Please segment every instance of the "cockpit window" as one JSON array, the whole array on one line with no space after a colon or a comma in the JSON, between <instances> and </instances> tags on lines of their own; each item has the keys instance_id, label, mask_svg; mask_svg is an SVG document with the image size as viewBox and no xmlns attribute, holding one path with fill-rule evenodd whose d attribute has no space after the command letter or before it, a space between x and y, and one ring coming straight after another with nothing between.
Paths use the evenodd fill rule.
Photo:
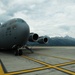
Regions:
<instances>
[{"instance_id":1,"label":"cockpit window","mask_svg":"<svg viewBox=\"0 0 75 75\"><path fill-rule=\"evenodd\" d=\"M22 22L23 22L25 21L21 19L17 19L17 21Z\"/></svg>"},{"instance_id":2,"label":"cockpit window","mask_svg":"<svg viewBox=\"0 0 75 75\"><path fill-rule=\"evenodd\" d=\"M21 20L21 22L24 22L24 20Z\"/></svg>"}]
</instances>

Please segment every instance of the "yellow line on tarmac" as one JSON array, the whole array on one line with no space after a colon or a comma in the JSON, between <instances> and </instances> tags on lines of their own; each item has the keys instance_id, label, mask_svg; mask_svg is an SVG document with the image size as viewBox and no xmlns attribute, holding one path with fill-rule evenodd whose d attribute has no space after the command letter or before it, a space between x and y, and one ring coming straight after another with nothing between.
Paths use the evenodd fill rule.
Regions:
<instances>
[{"instance_id":1,"label":"yellow line on tarmac","mask_svg":"<svg viewBox=\"0 0 75 75\"><path fill-rule=\"evenodd\" d=\"M0 75L4 75L4 72L2 67L0 63Z\"/></svg>"},{"instance_id":2,"label":"yellow line on tarmac","mask_svg":"<svg viewBox=\"0 0 75 75\"><path fill-rule=\"evenodd\" d=\"M72 59L66 58L54 56L50 56L52 57L61 59L66 60L74 60Z\"/></svg>"},{"instance_id":3,"label":"yellow line on tarmac","mask_svg":"<svg viewBox=\"0 0 75 75\"><path fill-rule=\"evenodd\" d=\"M59 71L69 74L75 75L75 72L73 72L69 70L60 68L56 66L52 66L52 67L48 65L48 68L53 68Z\"/></svg>"},{"instance_id":4,"label":"yellow line on tarmac","mask_svg":"<svg viewBox=\"0 0 75 75\"><path fill-rule=\"evenodd\" d=\"M41 64L47 66L45 65L50 65L52 68L52 65L46 63L39 60L36 60L36 59L25 56L21 56L25 58L33 61Z\"/></svg>"},{"instance_id":5,"label":"yellow line on tarmac","mask_svg":"<svg viewBox=\"0 0 75 75\"><path fill-rule=\"evenodd\" d=\"M72 59L66 58L54 56L43 54L39 53L35 53L37 54L50 57L57 58L65 60L74 60Z\"/></svg>"},{"instance_id":6,"label":"yellow line on tarmac","mask_svg":"<svg viewBox=\"0 0 75 75\"><path fill-rule=\"evenodd\" d=\"M74 72L64 69L54 66L54 68L60 71L70 74L75 75L75 72Z\"/></svg>"},{"instance_id":7,"label":"yellow line on tarmac","mask_svg":"<svg viewBox=\"0 0 75 75\"><path fill-rule=\"evenodd\" d=\"M59 66L64 66L72 64L75 64L75 61L70 61L72 62L60 63L62 64L57 64L54 66L61 67Z\"/></svg>"},{"instance_id":8,"label":"yellow line on tarmac","mask_svg":"<svg viewBox=\"0 0 75 75\"><path fill-rule=\"evenodd\" d=\"M67 70L54 66L52 66L52 67L48 65L49 66L47 66L36 68L25 70L14 72L12 72L4 74L2 75L12 75L19 74L28 73L32 72L39 71L51 68L53 68L59 71L69 74L75 75L75 72L70 72L72 71Z\"/></svg>"},{"instance_id":9,"label":"yellow line on tarmac","mask_svg":"<svg viewBox=\"0 0 75 75\"><path fill-rule=\"evenodd\" d=\"M33 72L37 71L41 71L42 70L54 68L55 69L63 72L66 73L70 74L75 75L75 72L74 72L64 69L58 67L70 64L74 64L75 62L75 61L63 63L64 64L51 65L46 63L39 60L37 60L33 58L31 58L27 56L21 56L25 58L33 61L41 64L45 66L41 67L35 68L23 70L12 72L4 73L3 69L0 63L0 75L11 75L20 74Z\"/></svg>"},{"instance_id":10,"label":"yellow line on tarmac","mask_svg":"<svg viewBox=\"0 0 75 75\"><path fill-rule=\"evenodd\" d=\"M67 58L63 58L54 56L50 56L51 57L58 58L66 60L73 60L71 62L67 62L59 64L53 65L58 67L63 66L73 64L75 64L75 60L69 59ZM45 54L36 53L40 55L48 56L49 55L43 55Z\"/></svg>"},{"instance_id":11,"label":"yellow line on tarmac","mask_svg":"<svg viewBox=\"0 0 75 75\"><path fill-rule=\"evenodd\" d=\"M28 73L36 71L44 70L48 68L49 67L46 66L42 67L36 68L25 70L14 72L12 72L4 74L5 75L12 75L19 74Z\"/></svg>"},{"instance_id":12,"label":"yellow line on tarmac","mask_svg":"<svg viewBox=\"0 0 75 75\"><path fill-rule=\"evenodd\" d=\"M66 64L71 64L75 63L75 61L69 62L63 64L51 65L46 63L39 60L36 60L36 59L25 56L21 56L23 57L33 61L41 64L46 66L47 67L43 69L51 68L49 69L53 68L63 72L66 73L70 74L75 75L75 72L74 72L60 68L59 67L59 66L68 65Z\"/></svg>"}]
</instances>

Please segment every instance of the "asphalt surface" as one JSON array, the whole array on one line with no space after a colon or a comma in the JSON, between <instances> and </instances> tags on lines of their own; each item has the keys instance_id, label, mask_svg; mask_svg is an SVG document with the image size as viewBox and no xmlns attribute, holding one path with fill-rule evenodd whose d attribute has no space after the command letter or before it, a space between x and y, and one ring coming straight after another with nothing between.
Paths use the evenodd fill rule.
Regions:
<instances>
[{"instance_id":1,"label":"asphalt surface","mask_svg":"<svg viewBox=\"0 0 75 75\"><path fill-rule=\"evenodd\" d=\"M14 55L12 52L8 51L0 51L0 75L75 75L75 47L29 47L33 49L34 53L30 53L29 51L23 48L22 47L23 53L23 55L21 56L14 56Z\"/></svg>"}]
</instances>

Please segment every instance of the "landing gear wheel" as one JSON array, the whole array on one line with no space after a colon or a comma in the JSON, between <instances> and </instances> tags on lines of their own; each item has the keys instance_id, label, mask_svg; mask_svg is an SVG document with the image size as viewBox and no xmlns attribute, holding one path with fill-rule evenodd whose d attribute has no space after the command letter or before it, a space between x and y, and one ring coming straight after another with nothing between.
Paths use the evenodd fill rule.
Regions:
<instances>
[{"instance_id":1,"label":"landing gear wheel","mask_svg":"<svg viewBox=\"0 0 75 75\"><path fill-rule=\"evenodd\" d=\"M14 53L15 56L21 56L23 54L22 50L16 50Z\"/></svg>"},{"instance_id":2,"label":"landing gear wheel","mask_svg":"<svg viewBox=\"0 0 75 75\"><path fill-rule=\"evenodd\" d=\"M15 52L14 50L14 55L17 56L19 55L19 51L17 49Z\"/></svg>"},{"instance_id":3,"label":"landing gear wheel","mask_svg":"<svg viewBox=\"0 0 75 75\"><path fill-rule=\"evenodd\" d=\"M22 50L19 50L19 54L20 56L24 53L23 52Z\"/></svg>"}]
</instances>

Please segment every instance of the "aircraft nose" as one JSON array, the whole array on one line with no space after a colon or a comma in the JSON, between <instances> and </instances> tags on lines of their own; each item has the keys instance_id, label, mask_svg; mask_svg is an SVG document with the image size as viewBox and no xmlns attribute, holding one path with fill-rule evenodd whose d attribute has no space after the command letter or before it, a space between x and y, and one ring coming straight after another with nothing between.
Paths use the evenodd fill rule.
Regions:
<instances>
[{"instance_id":1,"label":"aircraft nose","mask_svg":"<svg viewBox=\"0 0 75 75\"><path fill-rule=\"evenodd\" d=\"M22 24L19 24L18 31L19 36L19 40L22 42L24 42L24 44L28 41L30 30L28 24L24 23L20 23Z\"/></svg>"},{"instance_id":2,"label":"aircraft nose","mask_svg":"<svg viewBox=\"0 0 75 75\"><path fill-rule=\"evenodd\" d=\"M29 33L29 26L27 24L23 23L24 24L21 24L20 28L21 34L26 35L30 34Z\"/></svg>"}]
</instances>

